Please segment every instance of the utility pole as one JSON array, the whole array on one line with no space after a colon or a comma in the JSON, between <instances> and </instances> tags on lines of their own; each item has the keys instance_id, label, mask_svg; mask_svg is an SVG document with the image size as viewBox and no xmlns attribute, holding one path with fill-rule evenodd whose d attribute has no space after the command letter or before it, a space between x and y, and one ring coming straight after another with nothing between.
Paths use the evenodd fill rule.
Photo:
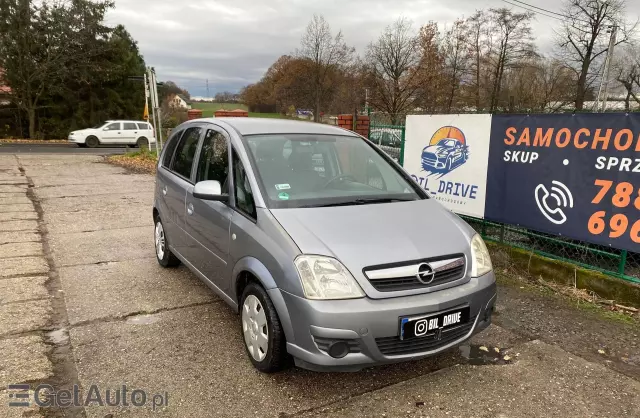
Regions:
<instances>
[{"instance_id":1,"label":"utility pole","mask_svg":"<svg viewBox=\"0 0 640 418\"><path fill-rule=\"evenodd\" d=\"M158 157L160 153L159 139L159 135L158 122L156 117L157 97L155 96L154 79L151 68L147 68L147 74L145 74L145 79L148 83L149 93L151 104L151 113L154 130L156 137L156 148Z\"/></svg>"},{"instance_id":2,"label":"utility pole","mask_svg":"<svg viewBox=\"0 0 640 418\"><path fill-rule=\"evenodd\" d=\"M368 115L369 109L369 87L365 88L365 110L367 113Z\"/></svg>"},{"instance_id":3,"label":"utility pole","mask_svg":"<svg viewBox=\"0 0 640 418\"><path fill-rule=\"evenodd\" d=\"M595 110L596 112L600 111L600 103L602 99L602 112L606 111L608 96L608 90L610 74L611 64L613 60L614 46L615 48L617 33L618 26L614 24L611 27L611 35L608 49L605 62L603 74L595 106Z\"/></svg>"},{"instance_id":4,"label":"utility pole","mask_svg":"<svg viewBox=\"0 0 640 418\"><path fill-rule=\"evenodd\" d=\"M208 78L206 81L206 82L207 99L211 98L210 97L210 93L209 86Z\"/></svg>"}]
</instances>

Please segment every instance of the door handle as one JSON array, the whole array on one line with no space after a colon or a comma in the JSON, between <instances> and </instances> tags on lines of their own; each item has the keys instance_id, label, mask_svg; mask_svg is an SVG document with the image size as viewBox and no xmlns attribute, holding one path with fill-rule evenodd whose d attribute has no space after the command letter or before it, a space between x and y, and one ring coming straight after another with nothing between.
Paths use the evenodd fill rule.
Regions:
<instances>
[{"instance_id":1,"label":"door handle","mask_svg":"<svg viewBox=\"0 0 640 418\"><path fill-rule=\"evenodd\" d=\"M187 211L188 215L193 215L194 209L192 204L190 202L187 207Z\"/></svg>"},{"instance_id":2,"label":"door handle","mask_svg":"<svg viewBox=\"0 0 640 418\"><path fill-rule=\"evenodd\" d=\"M166 195L167 193L167 187L165 186L162 190L163 195Z\"/></svg>"}]
</instances>

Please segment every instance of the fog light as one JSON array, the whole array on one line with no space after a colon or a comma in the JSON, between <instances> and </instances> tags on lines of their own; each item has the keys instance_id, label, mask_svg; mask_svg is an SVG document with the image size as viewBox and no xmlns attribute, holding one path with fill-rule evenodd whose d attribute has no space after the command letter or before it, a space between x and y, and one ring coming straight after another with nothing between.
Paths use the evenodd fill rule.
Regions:
<instances>
[{"instance_id":1,"label":"fog light","mask_svg":"<svg viewBox=\"0 0 640 418\"><path fill-rule=\"evenodd\" d=\"M349 347L347 343L343 342L339 341L341 342L336 342L331 344L328 349L328 353L331 357L336 358L342 358L346 356L349 352Z\"/></svg>"}]
</instances>

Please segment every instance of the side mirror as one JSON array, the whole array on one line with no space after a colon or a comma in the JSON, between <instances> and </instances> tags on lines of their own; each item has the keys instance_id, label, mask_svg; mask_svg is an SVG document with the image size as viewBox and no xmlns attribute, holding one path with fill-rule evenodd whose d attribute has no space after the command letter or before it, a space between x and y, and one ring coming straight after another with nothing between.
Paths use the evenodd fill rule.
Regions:
<instances>
[{"instance_id":1,"label":"side mirror","mask_svg":"<svg viewBox=\"0 0 640 418\"><path fill-rule=\"evenodd\" d=\"M193 195L196 198L203 200L213 201L228 202L229 196L228 194L222 194L220 182L215 180L208 180L199 182L194 186Z\"/></svg>"}]
</instances>

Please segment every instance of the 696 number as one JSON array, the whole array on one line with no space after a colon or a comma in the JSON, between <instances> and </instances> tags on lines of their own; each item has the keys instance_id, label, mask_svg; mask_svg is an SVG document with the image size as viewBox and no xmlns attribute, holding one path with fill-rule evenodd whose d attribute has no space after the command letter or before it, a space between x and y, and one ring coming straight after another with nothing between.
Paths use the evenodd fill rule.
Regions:
<instances>
[{"instance_id":1,"label":"696 number","mask_svg":"<svg viewBox=\"0 0 640 418\"><path fill-rule=\"evenodd\" d=\"M609 220L608 224L610 230L608 234L610 238L619 238L627 232L629 225L629 221L627 216L623 214L614 214ZM606 213L605 211L598 211L591 216L588 223L588 227L590 234L599 235L605 231L607 224L605 221ZM631 240L636 243L640 243L640 220L637 220L630 229L630 236Z\"/></svg>"}]
</instances>

